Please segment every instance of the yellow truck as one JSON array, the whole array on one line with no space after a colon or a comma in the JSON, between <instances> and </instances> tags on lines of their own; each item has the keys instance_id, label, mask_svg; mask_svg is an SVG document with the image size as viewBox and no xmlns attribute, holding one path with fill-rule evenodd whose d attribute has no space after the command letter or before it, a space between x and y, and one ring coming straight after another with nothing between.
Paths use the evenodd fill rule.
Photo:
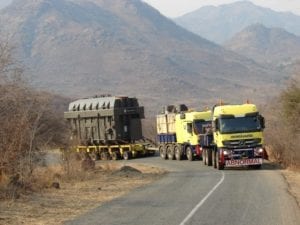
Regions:
<instances>
[{"instance_id":1,"label":"yellow truck","mask_svg":"<svg viewBox=\"0 0 300 225\"><path fill-rule=\"evenodd\" d=\"M250 166L256 168L260 168L263 162L264 154L263 143L264 145L263 132L265 125L264 118L259 113L257 108L254 104L250 104L235 105L218 105L213 107L212 114L213 117L212 122L212 132L205 134L204 140L207 144L203 148L203 162L207 165L211 165L220 170L229 167Z\"/></svg>"},{"instance_id":2,"label":"yellow truck","mask_svg":"<svg viewBox=\"0 0 300 225\"><path fill-rule=\"evenodd\" d=\"M202 158L202 150L200 144L201 133L203 135L203 131L207 125L211 124L211 111L205 111L201 112L197 111L191 111L184 105L180 105L179 107L171 106L166 107L163 113L157 115L157 136L159 151L161 158L174 160L175 159L180 160L186 158L191 161L197 158Z\"/></svg>"}]
</instances>

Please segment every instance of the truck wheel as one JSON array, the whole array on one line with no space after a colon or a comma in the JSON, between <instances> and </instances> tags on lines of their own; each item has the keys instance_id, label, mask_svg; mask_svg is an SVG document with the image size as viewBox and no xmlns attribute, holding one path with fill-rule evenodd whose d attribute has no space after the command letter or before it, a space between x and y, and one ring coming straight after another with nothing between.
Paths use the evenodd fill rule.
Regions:
<instances>
[{"instance_id":1,"label":"truck wheel","mask_svg":"<svg viewBox=\"0 0 300 225\"><path fill-rule=\"evenodd\" d=\"M216 156L216 168L219 170L223 170L224 168L224 164L220 164L219 159L219 155L217 151Z\"/></svg>"},{"instance_id":2,"label":"truck wheel","mask_svg":"<svg viewBox=\"0 0 300 225\"><path fill-rule=\"evenodd\" d=\"M159 150L161 158L166 160L167 158L166 150L164 145L160 145Z\"/></svg>"},{"instance_id":3,"label":"truck wheel","mask_svg":"<svg viewBox=\"0 0 300 225\"><path fill-rule=\"evenodd\" d=\"M203 160L203 164L205 165L209 164L207 162L207 149L203 149L202 156Z\"/></svg>"},{"instance_id":4,"label":"truck wheel","mask_svg":"<svg viewBox=\"0 0 300 225\"><path fill-rule=\"evenodd\" d=\"M182 160L182 155L181 146L175 145L174 147L174 151L176 160Z\"/></svg>"},{"instance_id":5,"label":"truck wheel","mask_svg":"<svg viewBox=\"0 0 300 225\"><path fill-rule=\"evenodd\" d=\"M186 154L187 158L189 161L193 161L194 160L193 153L191 147L188 146L186 149Z\"/></svg>"},{"instance_id":6,"label":"truck wheel","mask_svg":"<svg viewBox=\"0 0 300 225\"><path fill-rule=\"evenodd\" d=\"M132 155L131 152L127 151L124 151L123 154L123 159L125 160L129 160L130 159Z\"/></svg>"},{"instance_id":7,"label":"truck wheel","mask_svg":"<svg viewBox=\"0 0 300 225\"><path fill-rule=\"evenodd\" d=\"M167 148L167 153L168 159L173 160L175 159L174 148L170 145L168 145Z\"/></svg>"},{"instance_id":8,"label":"truck wheel","mask_svg":"<svg viewBox=\"0 0 300 225\"><path fill-rule=\"evenodd\" d=\"M216 161L216 152L214 149L212 152L212 164L213 168L217 168Z\"/></svg>"},{"instance_id":9,"label":"truck wheel","mask_svg":"<svg viewBox=\"0 0 300 225\"><path fill-rule=\"evenodd\" d=\"M208 166L212 166L212 150L210 149L205 150L207 151L207 157L206 155L207 159L207 164Z\"/></svg>"}]
</instances>

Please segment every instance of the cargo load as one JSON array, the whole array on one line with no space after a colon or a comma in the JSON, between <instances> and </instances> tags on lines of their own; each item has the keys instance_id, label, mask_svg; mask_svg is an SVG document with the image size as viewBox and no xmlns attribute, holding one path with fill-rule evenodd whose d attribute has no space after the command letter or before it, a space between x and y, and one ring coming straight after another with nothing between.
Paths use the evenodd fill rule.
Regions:
<instances>
[{"instance_id":1,"label":"cargo load","mask_svg":"<svg viewBox=\"0 0 300 225\"><path fill-rule=\"evenodd\" d=\"M92 152L98 154L97 158L100 158L102 153L104 158L120 158L129 154L132 156L137 152L147 152L145 148L145 144L136 143L144 139L142 132L142 123L141 121L144 117L144 109L141 105L140 107L137 98L123 97L101 96L103 97L97 97L77 100L70 103L69 106L68 111L64 113L64 117L68 120L72 131L72 139L78 143L77 151L81 151Z\"/></svg>"}]
</instances>

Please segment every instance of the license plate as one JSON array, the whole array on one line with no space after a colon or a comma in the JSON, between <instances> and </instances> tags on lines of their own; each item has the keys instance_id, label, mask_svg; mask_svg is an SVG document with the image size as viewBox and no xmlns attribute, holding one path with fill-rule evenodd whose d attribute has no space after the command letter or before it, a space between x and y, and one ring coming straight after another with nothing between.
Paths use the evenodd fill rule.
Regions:
<instances>
[{"instance_id":1,"label":"license plate","mask_svg":"<svg viewBox=\"0 0 300 225\"><path fill-rule=\"evenodd\" d=\"M226 160L225 165L228 166L240 166L255 165L259 165L263 163L263 159L261 158L255 158L251 159L247 159L231 160Z\"/></svg>"}]
</instances>

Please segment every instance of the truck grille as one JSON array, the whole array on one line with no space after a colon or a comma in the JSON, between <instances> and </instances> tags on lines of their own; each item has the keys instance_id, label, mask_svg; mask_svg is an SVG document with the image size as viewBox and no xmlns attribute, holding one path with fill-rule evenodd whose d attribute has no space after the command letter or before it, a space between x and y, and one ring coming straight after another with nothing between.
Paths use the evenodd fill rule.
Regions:
<instances>
[{"instance_id":1,"label":"truck grille","mask_svg":"<svg viewBox=\"0 0 300 225\"><path fill-rule=\"evenodd\" d=\"M231 158L234 159L248 158L252 158L254 157L254 153L253 149L235 149L232 151Z\"/></svg>"},{"instance_id":2,"label":"truck grille","mask_svg":"<svg viewBox=\"0 0 300 225\"><path fill-rule=\"evenodd\" d=\"M231 140L223 141L223 142L224 147L231 149L240 148L247 148L254 147L258 146L261 142L261 139L259 138L255 139L247 139L235 140Z\"/></svg>"}]
</instances>

